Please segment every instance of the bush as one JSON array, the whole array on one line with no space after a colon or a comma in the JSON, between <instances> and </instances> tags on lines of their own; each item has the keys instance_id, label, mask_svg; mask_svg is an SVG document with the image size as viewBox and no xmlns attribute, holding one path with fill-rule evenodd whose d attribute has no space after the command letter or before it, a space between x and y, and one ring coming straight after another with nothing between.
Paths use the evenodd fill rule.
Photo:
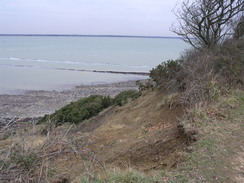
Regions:
<instances>
[{"instance_id":1,"label":"bush","mask_svg":"<svg viewBox=\"0 0 244 183\"><path fill-rule=\"evenodd\" d=\"M215 72L221 74L221 76L224 80L223 79L222 84L226 85L227 84L231 86L242 85L244 81L243 80L244 60L244 40L235 40L237 41L231 40L229 40L225 42L215 51L217 53L217 57L215 63Z\"/></svg>"},{"instance_id":2,"label":"bush","mask_svg":"<svg viewBox=\"0 0 244 183\"><path fill-rule=\"evenodd\" d=\"M72 102L54 113L49 115L46 115L40 119L38 123L46 122L50 121L48 122L53 123L48 125L50 125L55 124L56 126L66 122L74 123L78 123L97 115L103 110L115 104L121 106L127 103L128 101L133 100L139 97L141 93L135 90L127 90L129 91L124 91L120 93L113 99L108 96L93 95L86 98L83 98L75 102ZM47 133L47 128L42 131L43 134Z\"/></svg>"},{"instance_id":3,"label":"bush","mask_svg":"<svg viewBox=\"0 0 244 183\"><path fill-rule=\"evenodd\" d=\"M243 17L242 15L236 23L237 26L234 28L234 38L236 39L243 38L244 34L244 14Z\"/></svg>"},{"instance_id":4,"label":"bush","mask_svg":"<svg viewBox=\"0 0 244 183\"><path fill-rule=\"evenodd\" d=\"M140 92L139 92L135 90L126 90L128 91L124 91L120 93L117 95L116 96L114 99L114 104L117 105L121 106L127 103L129 102L127 101L133 100L137 98L141 95Z\"/></svg>"},{"instance_id":5,"label":"bush","mask_svg":"<svg viewBox=\"0 0 244 183\"><path fill-rule=\"evenodd\" d=\"M151 78L155 81L157 85L166 89L169 93L180 92L180 102L184 104L190 105L194 105L199 102L206 101L211 101L216 99L221 93L226 92L228 88L233 87L242 87L244 82L244 77L243 73L244 67L244 42L243 38L238 40L228 40L221 44L215 47L210 50L209 49L195 50L191 50L182 55L181 59L176 61L170 60L167 62L161 64L151 71L150 74Z\"/></svg>"},{"instance_id":6,"label":"bush","mask_svg":"<svg viewBox=\"0 0 244 183\"><path fill-rule=\"evenodd\" d=\"M86 119L88 119L94 116L95 116L104 109L112 105L113 103L112 99L110 97L106 96L93 95L86 98L81 99L76 102L72 102L54 113L50 115L46 115L39 121L41 122L45 122L49 120L55 122L57 126L58 125L64 122L78 123Z\"/></svg>"},{"instance_id":7,"label":"bush","mask_svg":"<svg viewBox=\"0 0 244 183\"><path fill-rule=\"evenodd\" d=\"M24 170L29 171L37 167L36 166L36 165L38 161L37 155L33 153L27 154L22 154L19 152L11 154L11 161L15 163L17 165L23 168Z\"/></svg>"},{"instance_id":8,"label":"bush","mask_svg":"<svg viewBox=\"0 0 244 183\"><path fill-rule=\"evenodd\" d=\"M166 82L171 80L175 78L175 76L179 71L181 67L180 66L181 60L169 60L165 62L164 62L156 67L157 68L153 68L150 72L150 76L158 85L166 83Z\"/></svg>"},{"instance_id":9,"label":"bush","mask_svg":"<svg viewBox=\"0 0 244 183\"><path fill-rule=\"evenodd\" d=\"M36 153L32 151L28 150L23 150L21 146L20 148L20 145L16 145L11 149L10 158L10 162L16 164L18 167L24 171L28 172L30 171L34 171L34 170L39 162L39 159Z\"/></svg>"}]
</instances>

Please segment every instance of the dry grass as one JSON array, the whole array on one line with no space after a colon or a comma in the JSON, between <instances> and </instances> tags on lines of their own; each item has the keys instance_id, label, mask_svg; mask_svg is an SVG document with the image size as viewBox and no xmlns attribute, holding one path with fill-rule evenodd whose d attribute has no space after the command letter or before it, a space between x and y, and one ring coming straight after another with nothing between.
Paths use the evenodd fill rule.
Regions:
<instances>
[{"instance_id":1,"label":"dry grass","mask_svg":"<svg viewBox=\"0 0 244 183\"><path fill-rule=\"evenodd\" d=\"M187 160L179 165L177 172L182 174L190 182L201 182L218 183L226 182L230 183L238 182L242 183L243 171L243 152L244 154L242 147L244 143L244 139L243 132L244 128L243 124L244 118L243 114L244 108L244 91L235 91L235 92L222 96L216 102L206 105L201 105L189 111L182 123L188 128L192 128L198 131L198 140L192 147L192 153L189 154Z\"/></svg>"},{"instance_id":2,"label":"dry grass","mask_svg":"<svg viewBox=\"0 0 244 183\"><path fill-rule=\"evenodd\" d=\"M165 98L161 91L155 91L146 93L140 98L121 107L116 106L108 109L97 116L78 125L65 124L56 128L50 123L35 125L31 124L19 129L14 129L6 139L2 139L0 146L1 150L1 157L5 157L2 162L1 179L18 182L54 182L57 180L76 180L83 176L87 177L92 180L96 174L105 175L107 171L116 167L125 168L132 167L137 170L148 172L148 173L159 169L170 169L181 160L181 152L185 146L185 139L180 137L177 127L177 116L180 117L183 113L181 106L175 104L171 106L175 96ZM9 133L7 128L4 133ZM14 153L16 158L11 158ZM161 105L163 100L165 105Z\"/></svg>"}]
</instances>

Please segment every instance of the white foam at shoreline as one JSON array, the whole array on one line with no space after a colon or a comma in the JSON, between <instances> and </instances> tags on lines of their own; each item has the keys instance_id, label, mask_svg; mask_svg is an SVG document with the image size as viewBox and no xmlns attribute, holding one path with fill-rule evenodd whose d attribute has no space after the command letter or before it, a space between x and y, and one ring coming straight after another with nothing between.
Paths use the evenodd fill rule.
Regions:
<instances>
[{"instance_id":1,"label":"white foam at shoreline","mask_svg":"<svg viewBox=\"0 0 244 183\"><path fill-rule=\"evenodd\" d=\"M24 65L25 62L32 62L49 63L65 64L72 65L76 65L93 66L112 66L123 67L140 68L146 68L150 69L154 66L146 65L136 65L122 64L118 64L102 62L88 62L70 61L52 60L39 59L23 58L0 58L0 60L21 61L22 61ZM11 65L10 63L9 65Z\"/></svg>"}]
</instances>

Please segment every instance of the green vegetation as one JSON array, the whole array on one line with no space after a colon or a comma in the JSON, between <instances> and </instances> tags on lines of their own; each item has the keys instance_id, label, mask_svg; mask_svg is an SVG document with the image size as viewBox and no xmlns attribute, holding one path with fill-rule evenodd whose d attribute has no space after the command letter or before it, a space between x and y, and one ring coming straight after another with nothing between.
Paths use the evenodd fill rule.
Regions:
<instances>
[{"instance_id":1,"label":"green vegetation","mask_svg":"<svg viewBox=\"0 0 244 183\"><path fill-rule=\"evenodd\" d=\"M158 66L150 71L150 75L157 85L163 88L169 93L180 92L180 103L193 106L200 102L210 102L216 100L222 93L226 93L231 88L241 87L244 82L243 78L244 62L244 39L232 40L228 40L210 50L206 49L198 50L191 50L182 55L181 60L170 60Z\"/></svg>"},{"instance_id":2,"label":"green vegetation","mask_svg":"<svg viewBox=\"0 0 244 183\"><path fill-rule=\"evenodd\" d=\"M93 95L86 98L81 99L76 102L72 102L54 113L50 115L46 115L39 121L41 122L45 122L49 120L50 120L58 125L63 123L65 122L78 123L86 119L88 119L96 115L104 109L110 106L113 102L111 98L110 97L95 95Z\"/></svg>"},{"instance_id":3,"label":"green vegetation","mask_svg":"<svg viewBox=\"0 0 244 183\"><path fill-rule=\"evenodd\" d=\"M14 151L16 152L12 152L10 157L11 163L13 163L20 167L22 169L28 172L29 171L33 171L34 168L36 168L38 162L38 158L36 154L33 152L26 154L22 152L21 152L18 150Z\"/></svg>"},{"instance_id":4,"label":"green vegetation","mask_svg":"<svg viewBox=\"0 0 244 183\"><path fill-rule=\"evenodd\" d=\"M233 39L223 40L213 40L209 39L210 42L195 42L197 48L186 52L177 60L170 60L159 65L150 71L150 76L152 80L146 83L136 82L142 91L129 90L121 92L114 99L107 96L93 95L71 103L52 114L44 116L39 122L46 122L42 135L36 141L36 146L33 145L33 137L38 135L34 132L35 126L32 127L33 133L26 130L19 136L10 131L9 134L14 135L10 138L3 136L4 141L1 146L0 175L6 180L11 180L19 182L55 182L67 182L74 179L82 183L193 183L204 182L208 183L243 182L243 161L244 127L243 123L244 115L244 93L243 89L244 79L244 50L243 27L243 18L241 16ZM153 122L156 115L150 115L147 123L141 119L148 113L142 114L147 105L137 104L136 113L129 115L127 111L132 110L131 106L122 108L122 115L113 116L115 110L109 110L98 118L83 123L80 128L72 124L57 126L67 122L78 123L97 115L103 110L113 105L123 106L130 101L138 98L143 90L149 90L151 86L155 89L151 94L150 98L141 98L150 102L150 112L156 111L161 114L157 123ZM210 27L205 23L216 14L207 11L209 15L202 15L201 21L201 9L190 8L185 4L185 13L194 15L195 21L191 16L187 16L185 20L200 22L197 33L207 33L203 40L215 34L222 35L213 30L219 27L212 23ZM229 7L227 0L223 2L199 1L204 10L210 8L217 13L221 13L220 8ZM163 108L170 103L174 103L178 108L170 107L169 112L175 110L172 116L178 115L179 108L182 115L178 118L178 125L175 117L172 125L167 114L161 112ZM183 38L192 42L191 35L184 31L191 30L193 24L182 24ZM158 149L169 149L168 153L162 154L165 159L175 159L172 163L164 163ZM150 151L160 138L167 146L156 146L155 151ZM146 170L145 165L157 160L158 165ZM167 142L173 142L180 139L180 145L171 146ZM111 166L120 166L112 172L106 168ZM133 136L124 135L125 130L131 134L135 131ZM157 136L169 130L169 135ZM81 128L88 128L85 132L80 131ZM143 159L149 160L141 163L137 163ZM31 137L20 138L23 134ZM198 3L194 3L192 7L198 7ZM129 143L133 138L137 140L133 143ZM156 156L152 160L148 154ZM124 170L118 169L127 167L128 162L128 169ZM54 175L61 179L54 180ZM138 146L134 151L132 146ZM146 173L138 172L143 169ZM241 2L237 0L229 3ZM166 119L162 125L162 118ZM133 159L140 159L134 163ZM137 129L143 132L138 134ZM185 18L183 15L178 18ZM157 105L153 105L153 100ZM94 134L94 129L98 129Z\"/></svg>"},{"instance_id":5,"label":"green vegetation","mask_svg":"<svg viewBox=\"0 0 244 183\"><path fill-rule=\"evenodd\" d=\"M114 99L114 104L121 106L125 105L127 103L131 100L133 100L139 97L140 96L140 92L139 92L135 90L126 90L128 91L124 91L120 93L117 95L116 96Z\"/></svg>"},{"instance_id":6,"label":"green vegetation","mask_svg":"<svg viewBox=\"0 0 244 183\"><path fill-rule=\"evenodd\" d=\"M105 178L96 178L82 177L81 179L81 183L157 183L162 182L159 180L162 180L162 176L160 174L153 176L148 176L145 174L132 169L124 170L125 171L121 170L115 169L117 170L109 171L107 177Z\"/></svg>"},{"instance_id":7,"label":"green vegetation","mask_svg":"<svg viewBox=\"0 0 244 183\"><path fill-rule=\"evenodd\" d=\"M244 128L243 124L244 114L243 116L244 104L244 92L239 90L235 90L224 96L220 96L217 101L213 102L210 106L203 106L189 110L187 116L181 122L185 127L197 129L201 135L198 139L192 146L191 152L187 155L185 163L179 167L175 171L183 176L189 181L186 182L210 182L214 183L231 182L236 182L235 179L241 171L237 173L238 165L237 155L241 150L240 148L243 144L244 136L243 132Z\"/></svg>"},{"instance_id":8,"label":"green vegetation","mask_svg":"<svg viewBox=\"0 0 244 183\"><path fill-rule=\"evenodd\" d=\"M105 177L101 179L98 175L93 175L89 177L82 176L81 183L144 183L189 183L193 182L196 183L204 182L211 183L236 182L235 177L237 173L236 168L240 165L233 160L243 143L244 136L243 132L244 128L243 122L244 98L244 92L240 90L234 90L227 95L221 96L214 102L212 102L211 106L207 105L201 105L197 107L190 107L186 115L181 122L187 128L196 128L202 134L195 143L190 145L188 148L189 153L186 154L185 160L179 163L176 168L169 170L161 170L155 171L151 174L146 174L132 169L124 170L118 170L108 171Z\"/></svg>"},{"instance_id":9,"label":"green vegetation","mask_svg":"<svg viewBox=\"0 0 244 183\"><path fill-rule=\"evenodd\" d=\"M152 69L150 72L150 77L155 81L157 85L160 85L165 83L175 78L176 74L180 71L181 67L180 62L181 64L181 60L169 60L165 62L162 62L164 63L158 65L157 67Z\"/></svg>"},{"instance_id":10,"label":"green vegetation","mask_svg":"<svg viewBox=\"0 0 244 183\"><path fill-rule=\"evenodd\" d=\"M83 98L75 102L72 102L54 113L49 115L45 115L44 117L39 120L39 123L50 121L56 125L56 126L66 122L75 123L79 123L85 120L97 115L103 110L115 104L121 106L127 103L128 101L133 100L139 97L141 93L135 90L127 90L129 91L124 91L120 93L113 99L108 96L93 95L85 98Z\"/></svg>"}]
</instances>

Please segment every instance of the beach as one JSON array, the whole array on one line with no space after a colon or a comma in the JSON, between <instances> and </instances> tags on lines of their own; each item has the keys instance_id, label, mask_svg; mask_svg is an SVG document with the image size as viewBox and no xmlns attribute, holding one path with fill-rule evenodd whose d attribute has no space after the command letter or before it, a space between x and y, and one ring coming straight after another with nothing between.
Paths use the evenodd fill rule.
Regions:
<instances>
[{"instance_id":1,"label":"beach","mask_svg":"<svg viewBox=\"0 0 244 183\"><path fill-rule=\"evenodd\" d=\"M113 96L124 90L131 89L138 89L134 81L149 79L148 75L151 69L163 62L170 59L177 59L182 51L189 46L180 39L170 38L163 38L105 37L97 37L67 36L63 35L57 36L25 36L17 35L7 36L2 35L0 38L0 125L7 123L12 120L15 121L19 119L41 117L46 114L50 114L71 102L90 95L96 94Z\"/></svg>"},{"instance_id":2,"label":"beach","mask_svg":"<svg viewBox=\"0 0 244 183\"><path fill-rule=\"evenodd\" d=\"M108 95L112 97L122 91L132 89L138 89L138 86L136 86L135 81L128 81L124 82L114 83L108 84L86 85L80 85L68 90L60 91L48 91L42 90L34 91L27 91L21 94L11 95L4 94L0 96L0 122L2 126L12 120L17 121L15 120L21 121L21 120L37 118L44 116L46 114L50 114L73 101L75 101L81 98L86 97L90 95Z\"/></svg>"}]
</instances>

